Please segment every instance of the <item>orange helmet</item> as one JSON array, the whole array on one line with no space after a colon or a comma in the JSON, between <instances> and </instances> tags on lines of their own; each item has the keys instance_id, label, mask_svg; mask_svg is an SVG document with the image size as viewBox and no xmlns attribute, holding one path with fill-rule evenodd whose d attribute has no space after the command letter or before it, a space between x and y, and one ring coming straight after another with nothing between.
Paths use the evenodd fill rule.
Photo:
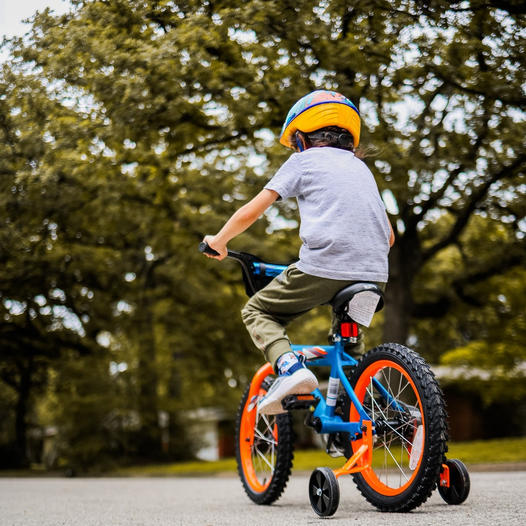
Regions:
<instances>
[{"instance_id":1,"label":"orange helmet","mask_svg":"<svg viewBox=\"0 0 526 526\"><path fill-rule=\"evenodd\" d=\"M337 92L324 90L316 90L303 97L294 104L288 113L280 135L280 143L294 150L294 135L296 131L308 133L329 126L336 126L347 130L353 135L354 147L358 146L360 135L360 116L357 108L349 99Z\"/></svg>"}]
</instances>

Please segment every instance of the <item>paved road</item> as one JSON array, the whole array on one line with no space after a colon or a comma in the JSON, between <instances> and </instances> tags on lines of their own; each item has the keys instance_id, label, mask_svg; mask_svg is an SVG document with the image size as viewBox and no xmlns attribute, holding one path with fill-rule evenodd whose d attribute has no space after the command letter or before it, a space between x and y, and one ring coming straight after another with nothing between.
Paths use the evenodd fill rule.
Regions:
<instances>
[{"instance_id":1,"label":"paved road","mask_svg":"<svg viewBox=\"0 0 526 526\"><path fill-rule=\"evenodd\" d=\"M339 509L330 521L318 518L311 509L307 494L308 476L293 475L282 498L273 506L255 506L245 496L237 478L81 478L77 479L55 478L0 478L0 526L7 526L140 526L201 526L232 525L236 526L351 525L397 526L428 525L467 526L526 525L526 471L516 472L471 473L472 491L466 503L460 506L448 506L441 499L437 492L422 506L410 514L386 514L378 512L361 497L350 478L340 479L341 499Z\"/></svg>"}]
</instances>

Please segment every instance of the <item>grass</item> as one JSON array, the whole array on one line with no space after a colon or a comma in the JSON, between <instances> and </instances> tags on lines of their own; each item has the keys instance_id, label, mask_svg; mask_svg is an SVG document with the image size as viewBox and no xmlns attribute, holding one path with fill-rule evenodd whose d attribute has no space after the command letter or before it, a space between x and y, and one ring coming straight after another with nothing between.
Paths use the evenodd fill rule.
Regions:
<instances>
[{"instance_id":1,"label":"grass","mask_svg":"<svg viewBox=\"0 0 526 526\"><path fill-rule=\"evenodd\" d=\"M503 463L526 462L526 437L521 438L515 438L486 441L451 443L449 447L448 457L453 458L459 458L467 464L496 463Z\"/></svg>"},{"instance_id":2,"label":"grass","mask_svg":"<svg viewBox=\"0 0 526 526\"><path fill-rule=\"evenodd\" d=\"M516 438L454 443L449 443L448 458L459 458L468 465L481 464L500 464L526 462L526 437L522 438ZM231 458L212 462L198 461L169 464L140 466L123 468L116 470L111 474L118 476L146 476L211 475L236 472L236 466L235 459ZM295 453L294 460L294 471L310 471L319 466L326 466L332 468L337 468L343 465L344 459L330 457L322 450L300 450Z\"/></svg>"},{"instance_id":3,"label":"grass","mask_svg":"<svg viewBox=\"0 0 526 526\"><path fill-rule=\"evenodd\" d=\"M136 466L133 466L117 469L110 474L120 476L162 476L185 475L211 475L223 473L236 473L236 462L234 458L228 458L215 461L192 461L168 464Z\"/></svg>"}]
</instances>

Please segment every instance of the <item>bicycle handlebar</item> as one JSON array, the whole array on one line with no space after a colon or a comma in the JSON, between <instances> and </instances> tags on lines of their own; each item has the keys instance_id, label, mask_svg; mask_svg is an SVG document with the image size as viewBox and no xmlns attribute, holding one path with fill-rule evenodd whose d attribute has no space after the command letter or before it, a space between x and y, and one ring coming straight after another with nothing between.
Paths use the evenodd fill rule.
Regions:
<instances>
[{"instance_id":1,"label":"bicycle handlebar","mask_svg":"<svg viewBox=\"0 0 526 526\"><path fill-rule=\"evenodd\" d=\"M245 286L248 296L252 296L256 292L262 288L274 277L283 271L287 265L283 265L267 263L262 260L255 255L243 252L239 252L228 250L227 257L234 259L241 265ZM202 253L214 256L220 255L219 253L202 240L197 249Z\"/></svg>"},{"instance_id":2,"label":"bicycle handlebar","mask_svg":"<svg viewBox=\"0 0 526 526\"><path fill-rule=\"evenodd\" d=\"M203 253L210 255L215 256L221 255L204 241L199 244L198 250ZM227 250L227 257L232 258L238 260L243 260L243 254L235 251Z\"/></svg>"},{"instance_id":3,"label":"bicycle handlebar","mask_svg":"<svg viewBox=\"0 0 526 526\"><path fill-rule=\"evenodd\" d=\"M199 244L199 251L206 254L214 256L219 256L220 254L212 248L205 242L204 241Z\"/></svg>"}]
</instances>

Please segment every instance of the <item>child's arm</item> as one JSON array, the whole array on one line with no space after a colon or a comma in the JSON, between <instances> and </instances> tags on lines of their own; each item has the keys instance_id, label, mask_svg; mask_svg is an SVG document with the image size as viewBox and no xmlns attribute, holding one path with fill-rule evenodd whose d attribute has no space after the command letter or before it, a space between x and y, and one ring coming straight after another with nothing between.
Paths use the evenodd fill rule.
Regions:
<instances>
[{"instance_id":1,"label":"child's arm","mask_svg":"<svg viewBox=\"0 0 526 526\"><path fill-rule=\"evenodd\" d=\"M395 235L390 221L388 216L388 220L390 231L390 238L389 243L390 247L392 247L395 241Z\"/></svg>"},{"instance_id":2,"label":"child's arm","mask_svg":"<svg viewBox=\"0 0 526 526\"><path fill-rule=\"evenodd\" d=\"M220 260L224 259L227 255L227 243L232 239L250 227L276 200L280 195L273 190L263 189L261 192L235 212L218 233L214 236L205 236L204 240L208 245L219 253L219 256L207 256Z\"/></svg>"}]
</instances>

